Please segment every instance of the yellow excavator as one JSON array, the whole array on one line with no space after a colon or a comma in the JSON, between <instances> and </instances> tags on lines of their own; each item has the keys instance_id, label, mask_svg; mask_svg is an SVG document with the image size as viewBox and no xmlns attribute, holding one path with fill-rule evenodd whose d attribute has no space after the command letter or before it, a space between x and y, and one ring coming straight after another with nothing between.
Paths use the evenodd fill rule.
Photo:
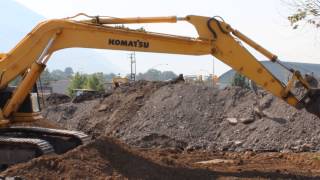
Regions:
<instances>
[{"instance_id":1,"label":"yellow excavator","mask_svg":"<svg viewBox=\"0 0 320 180\"><path fill-rule=\"evenodd\" d=\"M120 76L116 76L112 78L112 85L113 89L115 89L119 87L120 87L120 85L129 83L129 79L126 77L122 77L119 75Z\"/></svg>"},{"instance_id":2,"label":"yellow excavator","mask_svg":"<svg viewBox=\"0 0 320 180\"><path fill-rule=\"evenodd\" d=\"M273 54L228 24L219 17L207 17L192 15L184 17L151 17L121 18L90 16L83 14L79 14L75 16L63 19L55 19L46 21L39 24L16 45L10 52L0 54L0 152L0 165L8 165L28 160L41 155L54 152L59 154L64 152L88 141L89 137L82 132L32 127L23 127L14 125L20 122L31 122L41 118L36 100L36 93L33 92L36 82L51 56L55 52L62 49L75 47L119 50L176 54L201 56L202 55L211 55L215 57L250 79L263 88L292 106L300 109L304 108L311 113L319 116L319 89L313 89L298 71L287 67L279 61L277 56ZM175 23L179 21L184 21L194 25L199 37L187 37L129 29L119 25L143 23ZM280 81L245 48L242 43L247 44L274 62L291 72L292 76L291 80L286 84ZM302 97L295 94L293 90L295 81L301 83L305 91ZM23 77L16 88L9 87L9 83L19 76ZM83 20L77 20L79 16L84 16Z\"/></svg>"}]
</instances>

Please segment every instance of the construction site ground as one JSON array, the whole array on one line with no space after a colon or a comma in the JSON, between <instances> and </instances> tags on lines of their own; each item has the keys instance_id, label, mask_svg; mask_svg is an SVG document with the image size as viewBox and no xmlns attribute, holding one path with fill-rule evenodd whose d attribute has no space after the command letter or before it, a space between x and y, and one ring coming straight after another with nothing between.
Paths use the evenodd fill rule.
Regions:
<instances>
[{"instance_id":1,"label":"construction site ground","mask_svg":"<svg viewBox=\"0 0 320 180\"><path fill-rule=\"evenodd\" d=\"M43 114L46 119L33 125L70 129L82 131L92 136L92 142L86 145L81 146L65 154L44 156L13 166L2 172L0 176L19 176L26 179L174 179L287 179L320 179L320 122L319 118L302 110L297 110L268 93L261 90L256 94L250 90L237 87L230 87L221 90L199 84L139 81L129 85L122 86L114 91L101 94L89 95L75 99L54 95L49 98L45 98L47 106L43 110Z\"/></svg>"}]
</instances>

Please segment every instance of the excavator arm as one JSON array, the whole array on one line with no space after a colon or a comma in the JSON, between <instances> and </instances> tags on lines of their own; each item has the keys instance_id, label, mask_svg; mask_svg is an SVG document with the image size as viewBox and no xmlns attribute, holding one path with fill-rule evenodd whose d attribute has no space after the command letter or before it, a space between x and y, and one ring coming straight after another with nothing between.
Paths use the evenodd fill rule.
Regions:
<instances>
[{"instance_id":1,"label":"excavator arm","mask_svg":"<svg viewBox=\"0 0 320 180\"><path fill-rule=\"evenodd\" d=\"M6 88L7 84L19 75L23 74L23 79L15 91L2 110L2 117L8 118L17 111L23 100L27 95L45 67L46 63L54 52L61 49L77 47L88 48L119 50L164 53L190 55L206 55L210 54L220 60L273 94L287 102L289 104L299 109L305 107L312 102L317 91L311 89L307 82L302 77L299 72L288 68L283 65L278 61L277 57L223 21L216 18L189 15L183 18L173 17L129 18L115 18L89 17L89 19L77 21L72 19L65 19L51 20L41 23L36 27L14 48L7 54L0 57L0 89ZM272 61L278 63L293 73L293 80L297 80L301 82L308 91L306 98L298 99L291 91L292 84L286 85L279 80L266 68L241 44L240 40L252 47L264 55ZM120 24L143 23L174 23L178 21L185 21L190 23L194 26L198 33L199 37L195 38L148 32L144 30L134 30L126 28L120 28L112 25ZM319 116L319 112L314 112L310 112Z\"/></svg>"}]
</instances>

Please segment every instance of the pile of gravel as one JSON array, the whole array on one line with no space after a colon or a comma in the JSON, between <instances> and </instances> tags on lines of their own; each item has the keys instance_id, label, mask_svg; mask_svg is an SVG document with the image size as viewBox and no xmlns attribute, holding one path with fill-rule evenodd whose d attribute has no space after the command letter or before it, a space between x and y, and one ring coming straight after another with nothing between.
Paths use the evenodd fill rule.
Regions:
<instances>
[{"instance_id":1,"label":"pile of gravel","mask_svg":"<svg viewBox=\"0 0 320 180\"><path fill-rule=\"evenodd\" d=\"M268 93L262 92L260 99L250 90L234 87L221 90L210 87L182 83L174 84L151 82L137 82L139 83L115 91L110 96L81 103L68 103L49 107L44 111L47 118L60 123L71 129L82 130L94 136L111 136L116 137L131 145L146 148L172 148L190 151L197 149L201 149L209 151L245 151L249 150L256 151L320 151L320 122L319 118L303 110L299 111ZM254 109L259 106L263 109L264 116L257 114Z\"/></svg>"}]
</instances>

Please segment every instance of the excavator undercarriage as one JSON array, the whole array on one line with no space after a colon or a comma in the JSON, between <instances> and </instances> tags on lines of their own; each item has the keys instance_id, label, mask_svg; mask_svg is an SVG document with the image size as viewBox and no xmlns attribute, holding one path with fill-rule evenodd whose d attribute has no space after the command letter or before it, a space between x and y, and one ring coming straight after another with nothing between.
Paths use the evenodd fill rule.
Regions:
<instances>
[{"instance_id":1,"label":"excavator undercarriage","mask_svg":"<svg viewBox=\"0 0 320 180\"><path fill-rule=\"evenodd\" d=\"M34 158L39 156L53 153L57 154L61 154L66 152L80 145L85 144L90 141L90 137L83 133L78 131L74 131L54 129L37 127L30 127L14 126L16 127L5 128L1 128L0 131L1 136L0 137L0 164L3 167L14 164L27 161Z\"/></svg>"},{"instance_id":2,"label":"excavator undercarriage","mask_svg":"<svg viewBox=\"0 0 320 180\"><path fill-rule=\"evenodd\" d=\"M62 154L80 145L85 144L90 141L90 137L82 132L57 129L54 129L39 127L17 126L13 126L0 128L0 169L4 169L9 166L18 163L25 162L34 158L37 157L48 154ZM37 93L33 91L34 96L28 95L17 112L13 114L13 121L19 122L20 121L35 121L43 117L35 111L39 111L39 107ZM15 89L13 86L0 92L0 107L2 108L5 104L6 100L11 98L12 93Z\"/></svg>"}]
</instances>

